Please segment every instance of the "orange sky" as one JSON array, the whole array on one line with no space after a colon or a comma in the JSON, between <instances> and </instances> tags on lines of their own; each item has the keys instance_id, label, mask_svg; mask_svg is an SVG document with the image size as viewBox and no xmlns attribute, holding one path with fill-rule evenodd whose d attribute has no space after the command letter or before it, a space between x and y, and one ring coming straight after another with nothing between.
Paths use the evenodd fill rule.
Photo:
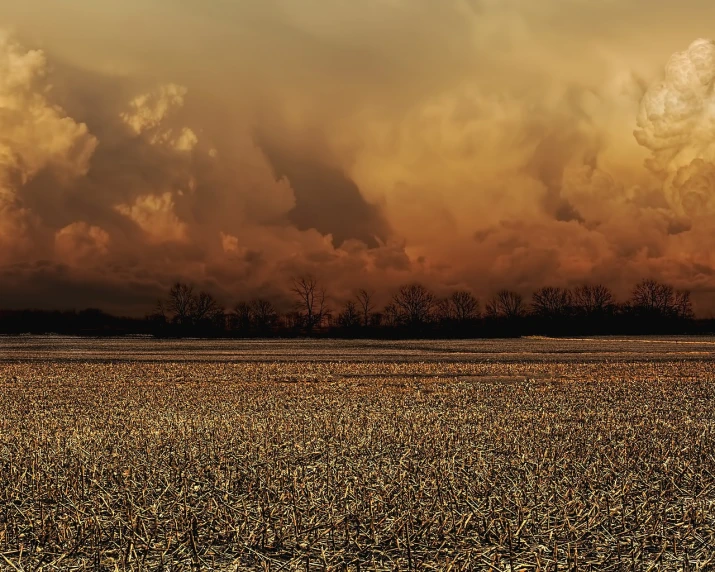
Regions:
<instances>
[{"instance_id":1,"label":"orange sky","mask_svg":"<svg viewBox=\"0 0 715 572\"><path fill-rule=\"evenodd\" d=\"M715 43L699 39L714 36L715 6L696 0L377 0L244 0L205 2L194 0L7 0L0 5L0 169L0 306L99 307L142 314L175 279L186 279L215 292L227 304L257 293L281 297L291 276L310 270L326 282L336 303L362 285L382 292L417 278L441 292L466 286L482 297L505 285L526 293L540 285L603 281L624 297L637 279L652 276L692 290L701 315L715 310Z\"/></svg>"}]
</instances>

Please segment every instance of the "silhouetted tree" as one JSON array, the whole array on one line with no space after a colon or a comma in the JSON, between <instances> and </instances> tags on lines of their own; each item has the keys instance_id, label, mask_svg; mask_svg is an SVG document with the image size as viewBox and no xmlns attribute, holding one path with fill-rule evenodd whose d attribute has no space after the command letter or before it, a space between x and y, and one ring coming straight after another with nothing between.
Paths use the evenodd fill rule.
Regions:
<instances>
[{"instance_id":1,"label":"silhouetted tree","mask_svg":"<svg viewBox=\"0 0 715 572\"><path fill-rule=\"evenodd\" d=\"M515 292L507 290L500 290L488 303L486 309L488 317L510 319L520 318L524 316L526 312L522 295Z\"/></svg>"},{"instance_id":2,"label":"silhouetted tree","mask_svg":"<svg viewBox=\"0 0 715 572\"><path fill-rule=\"evenodd\" d=\"M677 291L670 285L651 279L647 279L638 283L634 289L630 302L630 307L638 314L646 317L655 318L663 317L670 318L690 319L693 314L689 291Z\"/></svg>"},{"instance_id":3,"label":"silhouetted tree","mask_svg":"<svg viewBox=\"0 0 715 572\"><path fill-rule=\"evenodd\" d=\"M691 296L689 291L677 291L675 302L676 314L679 319L690 320L695 318L691 300Z\"/></svg>"},{"instance_id":4,"label":"silhouetted tree","mask_svg":"<svg viewBox=\"0 0 715 572\"><path fill-rule=\"evenodd\" d=\"M542 287L534 293L531 307L534 316L558 320L514 319L526 317L526 306L520 294L507 290L500 291L486 304L486 316L500 320L484 324L475 322L480 315L478 301L469 291L457 291L441 301L426 287L417 283L402 286L381 314L374 312L373 294L361 289L342 307L335 323L347 330L367 325L377 334L380 327L405 327L420 335L428 333L455 335L519 335L527 333L709 333L715 326L715 320L701 320L689 323L694 317L690 293L652 279L638 282L626 304L618 305L611 290L601 284L580 286L571 291L562 288ZM281 332L287 333L312 332L319 326L330 326L332 317L327 306L325 291L312 276L294 279L291 290L296 297L295 311L279 316L270 301L261 298L238 304L228 317L215 297L206 291L196 291L192 285L180 281L172 285L166 298L158 301L154 311L142 320L112 316L96 309L77 311L0 311L0 333L90 333L94 335L132 333L152 333L156 335L216 335L235 329L243 335L265 335ZM445 328L420 328L437 318Z\"/></svg>"},{"instance_id":5,"label":"silhouetted tree","mask_svg":"<svg viewBox=\"0 0 715 572\"><path fill-rule=\"evenodd\" d=\"M572 299L575 312L581 316L590 317L601 317L613 313L616 305L614 296L610 289L605 286L598 284L593 285L585 284L574 289Z\"/></svg>"},{"instance_id":6,"label":"silhouetted tree","mask_svg":"<svg viewBox=\"0 0 715 572\"><path fill-rule=\"evenodd\" d=\"M193 286L181 282L177 282L170 288L169 296L165 308L171 315L171 321L181 325L189 325L191 324L196 302Z\"/></svg>"},{"instance_id":7,"label":"silhouetted tree","mask_svg":"<svg viewBox=\"0 0 715 572\"><path fill-rule=\"evenodd\" d=\"M347 301L344 306L338 317L338 323L340 327L347 329L353 329L361 324L361 315L355 302L351 301Z\"/></svg>"},{"instance_id":8,"label":"silhouetted tree","mask_svg":"<svg viewBox=\"0 0 715 572\"><path fill-rule=\"evenodd\" d=\"M647 279L638 283L634 288L631 298L631 306L640 313L648 315L667 315L673 306L675 301L675 292L672 286L658 282L652 279Z\"/></svg>"},{"instance_id":9,"label":"silhouetted tree","mask_svg":"<svg viewBox=\"0 0 715 572\"><path fill-rule=\"evenodd\" d=\"M297 304L296 309L301 316L303 325L308 333L312 333L315 327L319 327L329 315L325 290L319 286L318 281L311 275L294 278L291 290L295 295L297 299Z\"/></svg>"},{"instance_id":10,"label":"silhouetted tree","mask_svg":"<svg viewBox=\"0 0 715 572\"><path fill-rule=\"evenodd\" d=\"M479 301L473 294L467 291L455 291L448 299L450 304L453 317L457 322L464 323L479 318L480 314Z\"/></svg>"},{"instance_id":11,"label":"silhouetted tree","mask_svg":"<svg viewBox=\"0 0 715 572\"><path fill-rule=\"evenodd\" d=\"M372 312L369 317L369 326L373 328L378 328L383 326L384 318L384 312Z\"/></svg>"},{"instance_id":12,"label":"silhouetted tree","mask_svg":"<svg viewBox=\"0 0 715 572\"><path fill-rule=\"evenodd\" d=\"M361 315L363 326L368 327L371 321L371 315L374 310L373 298L372 294L365 289L361 289L357 291L356 297Z\"/></svg>"},{"instance_id":13,"label":"silhouetted tree","mask_svg":"<svg viewBox=\"0 0 715 572\"><path fill-rule=\"evenodd\" d=\"M251 304L244 301L237 303L231 316L231 325L232 329L237 330L246 335L253 327L253 315Z\"/></svg>"},{"instance_id":14,"label":"silhouetted tree","mask_svg":"<svg viewBox=\"0 0 715 572\"><path fill-rule=\"evenodd\" d=\"M535 315L542 318L555 319L562 319L568 317L571 311L572 301L571 292L567 289L555 287L543 287L534 292L532 299L532 310Z\"/></svg>"},{"instance_id":15,"label":"silhouetted tree","mask_svg":"<svg viewBox=\"0 0 715 572\"><path fill-rule=\"evenodd\" d=\"M286 313L282 315L281 320L284 328L290 330L294 330L300 327L303 323L303 317L301 313L295 310Z\"/></svg>"},{"instance_id":16,"label":"silhouetted tree","mask_svg":"<svg viewBox=\"0 0 715 572\"><path fill-rule=\"evenodd\" d=\"M434 315L437 321L443 324L448 323L453 321L455 316L450 298L442 298L436 301L434 309Z\"/></svg>"},{"instance_id":17,"label":"silhouetted tree","mask_svg":"<svg viewBox=\"0 0 715 572\"><path fill-rule=\"evenodd\" d=\"M183 328L188 328L198 326L225 329L225 321L224 310L212 294L202 291L196 294L192 285L180 282L176 282L171 288L167 299L165 303L160 302L157 308L165 320Z\"/></svg>"},{"instance_id":18,"label":"silhouetted tree","mask_svg":"<svg viewBox=\"0 0 715 572\"><path fill-rule=\"evenodd\" d=\"M202 290L195 298L193 305L192 319L195 324L210 322L212 322L220 318L223 313L223 309L213 295Z\"/></svg>"},{"instance_id":19,"label":"silhouetted tree","mask_svg":"<svg viewBox=\"0 0 715 572\"><path fill-rule=\"evenodd\" d=\"M397 306L394 302L391 302L386 305L382 314L383 316L383 322L386 326L391 327L395 327L400 325L400 314L399 310Z\"/></svg>"},{"instance_id":20,"label":"silhouetted tree","mask_svg":"<svg viewBox=\"0 0 715 572\"><path fill-rule=\"evenodd\" d=\"M166 313L165 304L163 300L159 299L155 306L154 311L147 316L147 320L151 322L156 326L162 326L166 325L168 321Z\"/></svg>"},{"instance_id":21,"label":"silhouetted tree","mask_svg":"<svg viewBox=\"0 0 715 572\"><path fill-rule=\"evenodd\" d=\"M411 326L418 326L426 323L430 320L432 312L436 302L436 297L432 292L419 283L415 283L402 286L393 297L393 302L399 314L401 322Z\"/></svg>"},{"instance_id":22,"label":"silhouetted tree","mask_svg":"<svg viewBox=\"0 0 715 572\"><path fill-rule=\"evenodd\" d=\"M253 300L250 304L250 311L254 327L260 332L265 332L273 328L277 322L278 314L275 308L271 302L261 298Z\"/></svg>"}]
</instances>

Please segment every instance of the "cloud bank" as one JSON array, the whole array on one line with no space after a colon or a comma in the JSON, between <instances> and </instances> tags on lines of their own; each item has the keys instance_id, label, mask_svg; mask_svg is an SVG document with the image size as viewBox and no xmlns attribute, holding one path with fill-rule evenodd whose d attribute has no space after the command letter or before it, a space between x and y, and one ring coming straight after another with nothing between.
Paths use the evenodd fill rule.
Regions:
<instances>
[{"instance_id":1,"label":"cloud bank","mask_svg":"<svg viewBox=\"0 0 715 572\"><path fill-rule=\"evenodd\" d=\"M143 314L174 280L185 279L212 290L228 304L259 293L285 299L287 282L298 273L311 272L322 278L337 302L360 286L385 291L407 281L422 280L441 292L464 286L483 296L504 285L524 292L546 283L564 287L585 281L606 282L624 296L637 279L652 276L692 290L701 314L715 311L715 256L712 252L715 200L715 42L691 39L699 32L682 13L690 13L696 22L715 15L715 10L686 0L667 31L639 0L594 5L576 0L520 1L369 1L368 5L270 0L208 7L183 0L169 14L160 3L70 1L76 14L87 15L56 31L57 6L44 0L29 0L0 7L0 23L15 30L0 36L0 305L58 307L91 305L128 313ZM645 41L630 29L606 28L611 21L636 22L662 39L657 50L645 50ZM113 32L118 21L132 34Z\"/></svg>"}]
</instances>

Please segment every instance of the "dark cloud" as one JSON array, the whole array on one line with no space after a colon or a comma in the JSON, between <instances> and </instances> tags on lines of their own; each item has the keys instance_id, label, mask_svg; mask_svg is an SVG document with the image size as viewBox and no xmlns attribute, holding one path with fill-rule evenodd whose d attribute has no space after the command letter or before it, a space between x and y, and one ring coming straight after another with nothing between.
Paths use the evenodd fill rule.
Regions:
<instances>
[{"instance_id":1,"label":"dark cloud","mask_svg":"<svg viewBox=\"0 0 715 572\"><path fill-rule=\"evenodd\" d=\"M0 268L0 300L3 308L13 309L34 308L55 310L78 309L89 307L99 307L121 314L128 313L140 316L143 311L149 312L159 296L163 296L165 290L162 282L155 279L141 279L129 273L123 273L84 271L80 272L68 266L48 261L40 261L30 264L16 264Z\"/></svg>"},{"instance_id":2,"label":"dark cloud","mask_svg":"<svg viewBox=\"0 0 715 572\"><path fill-rule=\"evenodd\" d=\"M385 241L389 234L388 225L379 209L366 201L354 181L338 168L323 164L314 159L301 157L301 150L285 149L268 141L267 137L259 136L259 143L271 164L278 179L287 178L295 194L296 205L288 214L289 220L301 230L315 229L324 234L331 234L335 247L340 247L346 240L353 239L362 241L371 248L377 247L380 241Z\"/></svg>"}]
</instances>

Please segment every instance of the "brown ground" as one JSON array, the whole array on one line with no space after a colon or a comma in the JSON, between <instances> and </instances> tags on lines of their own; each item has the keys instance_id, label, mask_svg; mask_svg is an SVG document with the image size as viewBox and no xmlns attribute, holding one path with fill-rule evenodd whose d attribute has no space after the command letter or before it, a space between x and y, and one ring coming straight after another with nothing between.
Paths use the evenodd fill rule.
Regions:
<instances>
[{"instance_id":1,"label":"brown ground","mask_svg":"<svg viewBox=\"0 0 715 572\"><path fill-rule=\"evenodd\" d=\"M557 570L715 570L715 340L609 340L380 343L318 342L224 342L82 341L48 338L0 339L0 570L126 569L309 570Z\"/></svg>"}]
</instances>

